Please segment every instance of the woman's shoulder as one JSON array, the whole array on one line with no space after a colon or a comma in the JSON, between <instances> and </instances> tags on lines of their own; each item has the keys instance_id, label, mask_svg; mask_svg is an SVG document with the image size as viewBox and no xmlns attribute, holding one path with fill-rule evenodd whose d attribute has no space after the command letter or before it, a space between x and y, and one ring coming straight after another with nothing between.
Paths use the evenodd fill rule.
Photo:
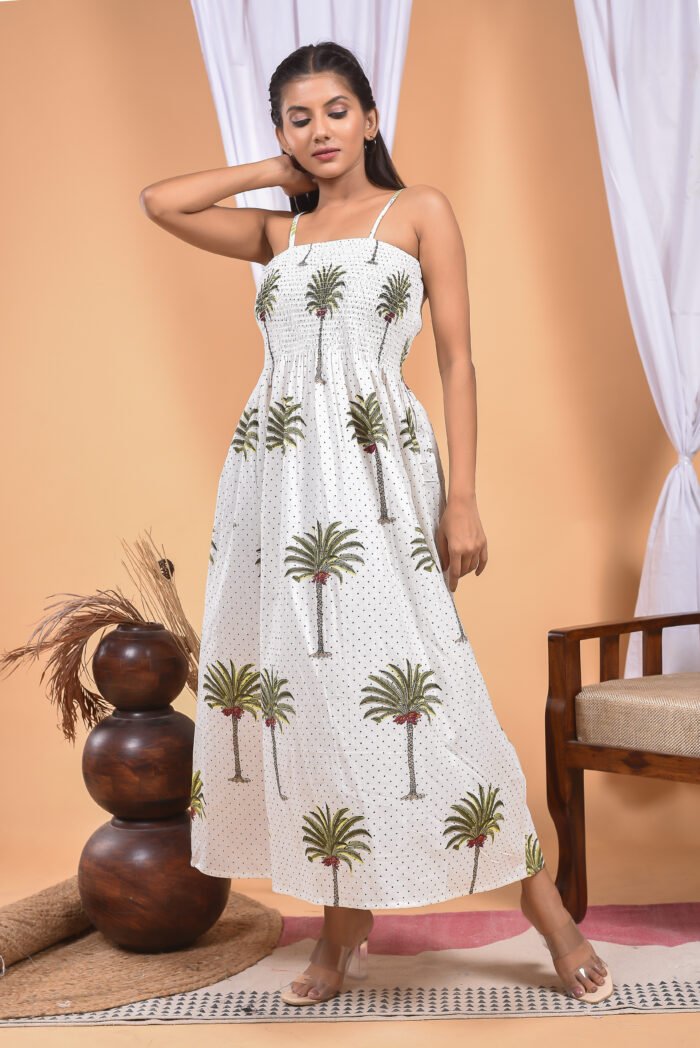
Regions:
<instances>
[{"instance_id":1,"label":"woman's shoulder","mask_svg":"<svg viewBox=\"0 0 700 1048\"><path fill-rule=\"evenodd\" d=\"M451 207L450 203L445 193L438 188L427 184L417 184L412 186L406 186L405 191L407 195L407 199L414 201L417 207L425 206L437 210L446 206Z\"/></svg>"},{"instance_id":2,"label":"woman's shoulder","mask_svg":"<svg viewBox=\"0 0 700 1048\"><path fill-rule=\"evenodd\" d=\"M455 226L457 220L449 200L445 193L438 188L427 184L419 184L414 186L406 187L406 200L408 216L412 222L418 239L421 243L431 231L438 237L443 236L448 229Z\"/></svg>"}]
</instances>

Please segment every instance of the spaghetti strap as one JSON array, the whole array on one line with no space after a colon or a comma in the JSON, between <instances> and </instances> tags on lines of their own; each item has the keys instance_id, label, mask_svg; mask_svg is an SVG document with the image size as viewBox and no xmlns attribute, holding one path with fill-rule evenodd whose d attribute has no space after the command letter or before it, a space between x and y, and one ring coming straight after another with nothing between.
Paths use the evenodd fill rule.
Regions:
<instances>
[{"instance_id":1,"label":"spaghetti strap","mask_svg":"<svg viewBox=\"0 0 700 1048\"><path fill-rule=\"evenodd\" d=\"M306 213L302 211L295 214L293 220L291 224L289 236L289 247L294 246L295 234L298 221L300 215Z\"/></svg>"},{"instance_id":2,"label":"spaghetti strap","mask_svg":"<svg viewBox=\"0 0 700 1048\"><path fill-rule=\"evenodd\" d=\"M394 193L386 203L377 217L368 238L374 238L378 226L385 213L402 190L405 187L401 187Z\"/></svg>"}]
</instances>

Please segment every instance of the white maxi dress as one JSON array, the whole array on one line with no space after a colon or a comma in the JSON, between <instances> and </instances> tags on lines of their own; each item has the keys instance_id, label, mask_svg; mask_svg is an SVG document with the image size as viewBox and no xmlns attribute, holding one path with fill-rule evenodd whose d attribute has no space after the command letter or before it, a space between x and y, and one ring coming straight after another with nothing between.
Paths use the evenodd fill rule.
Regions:
<instances>
[{"instance_id":1,"label":"white maxi dress","mask_svg":"<svg viewBox=\"0 0 700 1048\"><path fill-rule=\"evenodd\" d=\"M423 280L418 258L376 237L377 227L400 190L381 209L368 236L295 245L298 213L292 221L288 246L264 267L254 309L264 342L264 367L238 421L220 475L211 539L201 643L191 797L191 864L205 874L235 878L271 878L272 889L313 903L372 909L419 906L498 887L535 873L545 864L526 800L526 783L516 752L501 727L440 564L435 539L446 496L440 455L429 416L402 378L402 364L422 324Z\"/></svg>"}]
</instances>

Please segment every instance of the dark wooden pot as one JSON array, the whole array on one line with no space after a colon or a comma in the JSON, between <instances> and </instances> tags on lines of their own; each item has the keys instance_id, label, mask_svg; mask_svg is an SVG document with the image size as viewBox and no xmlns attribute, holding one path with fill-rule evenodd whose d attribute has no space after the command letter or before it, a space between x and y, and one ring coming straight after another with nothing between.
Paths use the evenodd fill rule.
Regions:
<instances>
[{"instance_id":1,"label":"dark wooden pot","mask_svg":"<svg viewBox=\"0 0 700 1048\"><path fill-rule=\"evenodd\" d=\"M85 743L82 762L83 777L91 797L111 814L130 819L165 818L182 812L190 805L194 723L189 717L167 706L165 710L117 711L105 719L92 730Z\"/></svg>"},{"instance_id":2,"label":"dark wooden pot","mask_svg":"<svg viewBox=\"0 0 700 1048\"><path fill-rule=\"evenodd\" d=\"M97 725L88 735L83 752L83 775L91 797L115 817L95 831L84 846L78 867L78 885L83 905L95 927L116 944L141 952L156 952L186 947L211 927L223 911L230 893L230 878L208 877L191 865L191 816L193 721L170 706L187 681L188 662L172 634L160 623L128 623L119 625L102 639L93 656L93 676L101 694L116 707L115 712Z\"/></svg>"},{"instance_id":3,"label":"dark wooden pot","mask_svg":"<svg viewBox=\"0 0 700 1048\"><path fill-rule=\"evenodd\" d=\"M98 828L88 840L81 855L78 882L82 903L92 922L107 938L121 946L140 952L159 952L188 946L215 923L225 907L230 889L230 879L208 877L190 865L190 815L184 813L167 819L155 820L130 820L115 818Z\"/></svg>"},{"instance_id":4,"label":"dark wooden pot","mask_svg":"<svg viewBox=\"0 0 700 1048\"><path fill-rule=\"evenodd\" d=\"M188 662L172 634L160 623L137 623L123 623L104 636L93 655L92 668L94 680L101 695L119 710L148 710L165 708L180 694L187 680Z\"/></svg>"}]
</instances>

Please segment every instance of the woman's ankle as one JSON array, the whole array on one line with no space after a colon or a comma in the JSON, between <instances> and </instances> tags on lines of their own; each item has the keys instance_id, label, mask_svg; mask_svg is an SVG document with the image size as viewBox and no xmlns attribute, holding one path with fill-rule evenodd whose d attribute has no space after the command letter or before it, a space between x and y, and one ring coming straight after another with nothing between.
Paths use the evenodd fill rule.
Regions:
<instances>
[{"instance_id":1,"label":"woman's ankle","mask_svg":"<svg viewBox=\"0 0 700 1048\"><path fill-rule=\"evenodd\" d=\"M557 889L552 885L553 890L535 895L521 886L520 908L524 915L541 935L547 935L560 928L572 917L565 907Z\"/></svg>"},{"instance_id":2,"label":"woman's ankle","mask_svg":"<svg viewBox=\"0 0 700 1048\"><path fill-rule=\"evenodd\" d=\"M374 922L374 917L371 910L341 907L325 907L324 916L323 934L330 938L342 941L346 939L354 941L357 937L356 931L363 929L365 935L369 934Z\"/></svg>"}]
</instances>

